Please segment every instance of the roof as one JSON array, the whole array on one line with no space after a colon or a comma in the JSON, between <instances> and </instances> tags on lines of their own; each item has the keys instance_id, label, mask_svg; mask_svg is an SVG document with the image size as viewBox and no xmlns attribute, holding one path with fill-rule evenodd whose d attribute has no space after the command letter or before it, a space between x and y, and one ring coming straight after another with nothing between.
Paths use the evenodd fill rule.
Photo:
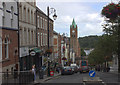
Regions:
<instances>
[{"instance_id":1,"label":"roof","mask_svg":"<svg viewBox=\"0 0 120 85\"><path fill-rule=\"evenodd\" d=\"M73 17L72 26L71 24L70 28L76 28L77 25L76 24L74 20L74 19Z\"/></svg>"}]
</instances>

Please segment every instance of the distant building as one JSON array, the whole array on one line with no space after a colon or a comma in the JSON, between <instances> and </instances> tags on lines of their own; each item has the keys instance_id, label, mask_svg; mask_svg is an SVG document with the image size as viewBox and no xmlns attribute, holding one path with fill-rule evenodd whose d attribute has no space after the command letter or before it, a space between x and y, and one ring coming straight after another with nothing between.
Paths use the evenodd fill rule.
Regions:
<instances>
[{"instance_id":1,"label":"distant building","mask_svg":"<svg viewBox=\"0 0 120 85\"><path fill-rule=\"evenodd\" d=\"M58 37L59 37L57 32L54 31L53 34L53 58L52 59L54 60L51 60L57 63L58 63Z\"/></svg>"},{"instance_id":2,"label":"distant building","mask_svg":"<svg viewBox=\"0 0 120 85\"><path fill-rule=\"evenodd\" d=\"M18 57L19 53L18 50L19 52L18 47L18 17L17 2L14 0L11 1L13 2L1 2L0 0L0 22L1 20L0 25L0 70L2 65L2 71L5 72L12 72L16 69L17 70L19 70L19 66Z\"/></svg>"},{"instance_id":3,"label":"distant building","mask_svg":"<svg viewBox=\"0 0 120 85\"><path fill-rule=\"evenodd\" d=\"M85 52L87 56L95 49L93 48L91 49L85 49L84 52Z\"/></svg>"},{"instance_id":4,"label":"distant building","mask_svg":"<svg viewBox=\"0 0 120 85\"><path fill-rule=\"evenodd\" d=\"M78 41L78 29L76 24L74 20L73 18L72 25L70 25L70 45L71 55L73 55L72 59L73 57L73 62L74 64L76 59L76 63L77 62L79 62L77 60L79 60L81 55L79 42Z\"/></svg>"}]
</instances>

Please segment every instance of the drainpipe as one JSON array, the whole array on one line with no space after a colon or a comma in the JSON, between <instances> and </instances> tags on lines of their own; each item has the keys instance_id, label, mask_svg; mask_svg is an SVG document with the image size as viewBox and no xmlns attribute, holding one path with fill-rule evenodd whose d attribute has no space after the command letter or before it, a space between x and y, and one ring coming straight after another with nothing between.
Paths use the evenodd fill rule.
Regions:
<instances>
[{"instance_id":1,"label":"drainpipe","mask_svg":"<svg viewBox=\"0 0 120 85\"><path fill-rule=\"evenodd\" d=\"M19 34L19 1L17 1L17 12L18 16L17 14L18 22L18 56L19 68L20 70L20 45L19 41L20 43Z\"/></svg>"}]
</instances>

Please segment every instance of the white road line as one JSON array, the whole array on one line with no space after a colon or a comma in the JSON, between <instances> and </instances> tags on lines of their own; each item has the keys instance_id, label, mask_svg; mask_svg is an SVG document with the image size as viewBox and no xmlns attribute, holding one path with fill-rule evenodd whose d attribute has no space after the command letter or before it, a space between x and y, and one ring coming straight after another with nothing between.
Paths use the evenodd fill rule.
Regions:
<instances>
[{"instance_id":1,"label":"white road line","mask_svg":"<svg viewBox=\"0 0 120 85\"><path fill-rule=\"evenodd\" d=\"M106 85L105 81L104 83L103 81L102 84Z\"/></svg>"}]
</instances>

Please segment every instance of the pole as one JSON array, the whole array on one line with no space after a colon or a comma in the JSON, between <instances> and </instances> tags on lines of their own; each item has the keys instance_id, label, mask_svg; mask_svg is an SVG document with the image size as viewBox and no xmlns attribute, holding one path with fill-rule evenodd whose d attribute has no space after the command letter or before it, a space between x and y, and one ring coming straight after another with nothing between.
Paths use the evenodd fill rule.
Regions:
<instances>
[{"instance_id":1,"label":"pole","mask_svg":"<svg viewBox=\"0 0 120 85\"><path fill-rule=\"evenodd\" d=\"M48 30L47 28L48 32L48 50L49 48L49 7L48 5L47 10L48 20L48 25L47 23L48 26ZM49 57L49 53L48 55L48 76L50 76L50 66Z\"/></svg>"}]
</instances>

